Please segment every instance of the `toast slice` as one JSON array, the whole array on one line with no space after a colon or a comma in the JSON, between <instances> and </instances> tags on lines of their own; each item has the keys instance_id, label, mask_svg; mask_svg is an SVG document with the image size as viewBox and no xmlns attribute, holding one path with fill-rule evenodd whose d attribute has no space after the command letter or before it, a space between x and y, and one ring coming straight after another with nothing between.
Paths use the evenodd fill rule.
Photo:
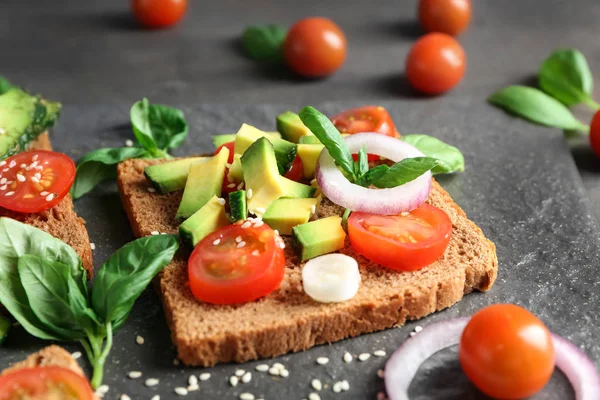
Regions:
<instances>
[{"instance_id":1,"label":"toast slice","mask_svg":"<svg viewBox=\"0 0 600 400\"><path fill-rule=\"evenodd\" d=\"M92 276L93 271L91 246L88 234L85 225L85 221L75 213L70 195L67 195L63 200L54 207L41 213L31 214L25 214L13 212L5 209L0 208L0 217L9 217L40 229L52 235L70 245L80 256L84 267L88 273L88 277ZM48 133L42 133L30 146L30 150L52 150L49 138Z\"/></svg>"},{"instance_id":2,"label":"toast slice","mask_svg":"<svg viewBox=\"0 0 600 400\"><path fill-rule=\"evenodd\" d=\"M85 374L75 359L63 348L56 345L50 345L37 352L30 355L24 360L14 364L0 373L5 374L16 370L28 368L39 367L54 366L66 368L80 375L85 377Z\"/></svg>"},{"instance_id":3,"label":"toast slice","mask_svg":"<svg viewBox=\"0 0 600 400\"><path fill-rule=\"evenodd\" d=\"M286 275L279 289L262 299L237 306L212 305L196 301L187 285L187 255L183 251L164 269L155 282L158 287L169 327L180 358L185 364L197 366L211 366L218 363L234 361L239 363L304 350L316 345L335 341L404 324L408 320L415 320L455 304L466 294L475 290L487 291L496 279L498 266L495 245L484 236L480 228L466 217L464 212L441 186L434 181L428 202L448 213L453 223L453 233L448 249L437 262L416 272L399 272L379 266L354 252L348 243L342 252L355 258L359 263L362 279L361 287L354 298L346 302L326 304L315 302L302 291L301 264L290 246L290 238L286 238ZM138 237L150 235L152 231L176 233L178 229L175 217L182 194L177 192L164 195L147 192L150 185L143 173L145 166L165 162L134 159L121 163L118 168L118 183L121 196L134 233ZM319 217L342 214L342 208L324 199L319 211Z\"/></svg>"}]
</instances>

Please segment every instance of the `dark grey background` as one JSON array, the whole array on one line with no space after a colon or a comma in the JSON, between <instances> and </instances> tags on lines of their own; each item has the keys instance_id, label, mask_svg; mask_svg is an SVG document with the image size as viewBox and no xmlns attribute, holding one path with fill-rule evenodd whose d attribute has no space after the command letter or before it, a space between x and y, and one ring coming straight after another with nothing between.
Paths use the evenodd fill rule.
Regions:
<instances>
[{"instance_id":1,"label":"dark grey background","mask_svg":"<svg viewBox=\"0 0 600 400\"><path fill-rule=\"evenodd\" d=\"M64 115L52 138L56 147L76 158L88 150L107 145L120 145L129 137L128 112L131 103L146 95L153 101L183 106L192 128L187 151L210 150L209 134L234 131L244 121L272 128L275 115L285 107L253 107L246 104L263 103L304 105L326 101L385 102L401 132L426 132L457 144L466 154L468 172L442 181L447 189L498 246L501 272L491 293L470 295L453 308L418 323L422 324L471 313L485 305L503 301L521 303L543 318L552 330L572 339L597 361L599 356L597 273L600 243L593 211L600 215L600 181L596 175L600 165L581 140L572 146L592 202L587 198L562 133L513 119L486 104L484 99L497 88L513 83L531 83L540 61L557 46L574 46L585 52L593 71L600 73L600 52L597 38L600 4L594 1L522 0L477 0L470 30L459 38L468 54L468 69L464 81L451 93L431 100L414 93L402 78L404 59L412 43L421 33L415 21L414 1L244 1L194 2L179 27L157 32L140 30L129 16L128 1L107 0L102 2L71 0L42 1L0 0L0 74L66 104ZM255 372L252 383L233 389L225 382L236 366L218 366L199 393L206 398L232 398L245 390L272 398L303 398L309 393L312 376L328 382L348 378L352 391L336 396L328 389L321 398L372 398L384 387L374 372L384 364L382 358L346 365L340 361L344 350L359 353L384 348L390 353L415 326L400 328L280 358L293 375L282 382ZM327 80L302 81L283 69L265 68L242 57L237 40L245 25L263 22L290 23L309 14L333 17L345 31L349 42L348 61L341 71ZM192 370L172 367L173 352L156 295L148 291L137 305L127 325L119 333L106 371L111 400L124 391L134 398L150 398L154 392L171 399L173 386L183 386ZM91 237L98 247L95 256L97 265L132 236L113 186L108 185L77 203L77 210L88 222ZM426 399L479 398L461 376L460 369L446 363L429 374L421 374L413 388L414 398ZM45 344L14 332L1 352L0 368ZM161 377L159 389L146 389L141 382L126 379L127 371L141 369L147 377ZM564 399L570 396L559 375L539 398ZM327 354L332 360L326 367L315 367L315 358ZM147 338L144 347L133 344L137 333ZM196 106L201 103L235 103L241 106ZM578 108L577 112L587 123L592 113ZM340 111L342 105L329 105L324 111ZM251 370L257 363L242 367Z\"/></svg>"}]
</instances>

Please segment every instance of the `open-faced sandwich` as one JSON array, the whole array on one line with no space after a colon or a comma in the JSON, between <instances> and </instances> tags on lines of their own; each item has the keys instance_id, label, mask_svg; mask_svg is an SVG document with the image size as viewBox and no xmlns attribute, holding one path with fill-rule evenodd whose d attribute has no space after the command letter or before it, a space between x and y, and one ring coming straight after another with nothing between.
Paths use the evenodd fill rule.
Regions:
<instances>
[{"instance_id":1,"label":"open-faced sandwich","mask_svg":"<svg viewBox=\"0 0 600 400\"><path fill-rule=\"evenodd\" d=\"M264 132L244 124L237 134L215 136L216 153L212 156L198 156L173 160L128 160L118 165L118 187L136 237L178 233L187 247L160 273L157 285L180 360L189 365L207 366L230 361L240 362L308 349L313 346L396 326L450 306L472 291L488 291L498 274L495 247L433 178L432 173L452 172L464 168L464 159L457 149L429 136L411 135L400 138L389 115L382 107L366 107L347 111L330 120L312 107L306 107L298 115L288 111L277 118L278 132Z\"/></svg>"}]
</instances>

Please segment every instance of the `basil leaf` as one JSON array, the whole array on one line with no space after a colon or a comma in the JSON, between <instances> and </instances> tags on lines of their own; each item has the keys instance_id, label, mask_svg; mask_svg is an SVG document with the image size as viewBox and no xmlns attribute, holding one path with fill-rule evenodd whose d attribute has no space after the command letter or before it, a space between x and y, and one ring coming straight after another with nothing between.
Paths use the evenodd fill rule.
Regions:
<instances>
[{"instance_id":1,"label":"basil leaf","mask_svg":"<svg viewBox=\"0 0 600 400\"><path fill-rule=\"evenodd\" d=\"M113 254L101 268L94 281L91 297L92 307L98 316L106 323L111 322L116 330L124 322L132 308L135 301L153 278L159 272L171 261L179 246L178 238L174 235L158 235L138 239L126 245Z\"/></svg>"},{"instance_id":2,"label":"basil leaf","mask_svg":"<svg viewBox=\"0 0 600 400\"><path fill-rule=\"evenodd\" d=\"M155 139L152 134L152 130L150 124L150 104L147 98L145 98L133 104L130 110L130 118L135 137L141 146L151 153L158 149L158 146Z\"/></svg>"},{"instance_id":3,"label":"basil leaf","mask_svg":"<svg viewBox=\"0 0 600 400\"><path fill-rule=\"evenodd\" d=\"M69 285L70 277L70 267L65 264L31 255L24 255L19 258L18 267L19 276L31 308L39 319L52 331L63 340L78 340L85 337L86 333L81 322L81 315L77 315L71 303L71 296L76 297L79 312L79 301L83 295L77 285ZM76 293L70 294L70 290Z\"/></svg>"},{"instance_id":4,"label":"basil leaf","mask_svg":"<svg viewBox=\"0 0 600 400\"><path fill-rule=\"evenodd\" d=\"M360 183L357 183L362 186L367 187L371 185L375 181L381 178L389 169L388 165L382 164L369 170L359 179Z\"/></svg>"},{"instance_id":5,"label":"basil leaf","mask_svg":"<svg viewBox=\"0 0 600 400\"><path fill-rule=\"evenodd\" d=\"M4 94L5 93L10 89L14 87L12 86L8 80L1 76L0 77L0 95Z\"/></svg>"},{"instance_id":6,"label":"basil leaf","mask_svg":"<svg viewBox=\"0 0 600 400\"><path fill-rule=\"evenodd\" d=\"M519 116L537 124L569 130L588 130L589 128L577 120L565 105L541 91L533 88L522 86L511 86L500 90L489 97L488 100L491 104L495 105L514 115Z\"/></svg>"},{"instance_id":7,"label":"basil leaf","mask_svg":"<svg viewBox=\"0 0 600 400\"><path fill-rule=\"evenodd\" d=\"M354 162L351 154L341 134L335 127L327 117L311 106L307 106L302 109L299 114L301 120L304 124L320 141L325 147L337 165L351 177L354 182L357 178L354 172Z\"/></svg>"},{"instance_id":8,"label":"basil leaf","mask_svg":"<svg viewBox=\"0 0 600 400\"><path fill-rule=\"evenodd\" d=\"M56 340L61 339L53 332L48 330L44 323L39 319L30 306L26 292L21 282L18 271L18 264L19 258L25 255L33 255L43 259L55 261L69 266L70 274L75 284L81 291L85 293L86 276L77 253L69 246L45 232L38 229L3 216L0 220L0 302L27 331L38 338Z\"/></svg>"},{"instance_id":9,"label":"basil leaf","mask_svg":"<svg viewBox=\"0 0 600 400\"><path fill-rule=\"evenodd\" d=\"M355 174L359 177L364 175L369 169L368 157L365 146L362 146L358 153L358 159L355 163Z\"/></svg>"},{"instance_id":10,"label":"basil leaf","mask_svg":"<svg viewBox=\"0 0 600 400\"><path fill-rule=\"evenodd\" d=\"M74 199L77 199L89 192L97 185L103 181L116 178L116 167L118 163L128 159L141 157L147 153L144 149L137 147L124 147L122 148L105 148L96 150L86 154L78 161L76 178L71 188L71 194Z\"/></svg>"},{"instance_id":11,"label":"basil leaf","mask_svg":"<svg viewBox=\"0 0 600 400\"><path fill-rule=\"evenodd\" d=\"M591 97L593 90L593 77L586 60L583 54L575 49L561 49L554 52L544 61L539 70L538 79L541 89L567 106L575 105L583 102L588 104L594 103ZM599 104L592 104L593 108Z\"/></svg>"},{"instance_id":12,"label":"basil leaf","mask_svg":"<svg viewBox=\"0 0 600 400\"><path fill-rule=\"evenodd\" d=\"M150 104L148 116L151 133L159 149L165 150L178 148L188 135L188 125L182 110L158 104Z\"/></svg>"},{"instance_id":13,"label":"basil leaf","mask_svg":"<svg viewBox=\"0 0 600 400\"><path fill-rule=\"evenodd\" d=\"M249 57L255 60L260 61L277 62L282 60L282 46L288 31L281 26L269 24L270 25L255 25L247 27L243 33L242 42L245 51Z\"/></svg>"},{"instance_id":14,"label":"basil leaf","mask_svg":"<svg viewBox=\"0 0 600 400\"><path fill-rule=\"evenodd\" d=\"M459 149L444 142L434 137L422 134L413 134L404 136L400 139L414 146L428 157L435 158L443 163L432 169L432 174L447 174L459 171L459 172L463 172L465 168L464 156Z\"/></svg>"},{"instance_id":15,"label":"basil leaf","mask_svg":"<svg viewBox=\"0 0 600 400\"><path fill-rule=\"evenodd\" d=\"M436 159L427 157L418 157L414 158L408 158L404 159L399 162L394 164L377 179L372 184L379 188L391 188L399 186L412 181L427 172L440 165L440 161Z\"/></svg>"}]
</instances>

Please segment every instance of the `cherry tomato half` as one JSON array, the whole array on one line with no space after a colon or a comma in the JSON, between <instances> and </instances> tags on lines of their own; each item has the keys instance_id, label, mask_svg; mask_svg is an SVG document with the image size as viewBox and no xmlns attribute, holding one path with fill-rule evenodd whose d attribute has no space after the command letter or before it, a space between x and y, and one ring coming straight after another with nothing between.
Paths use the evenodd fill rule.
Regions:
<instances>
[{"instance_id":1,"label":"cherry tomato half","mask_svg":"<svg viewBox=\"0 0 600 400\"><path fill-rule=\"evenodd\" d=\"M592 149L599 158L600 156L600 110L594 115L590 125L590 134L589 136L590 140L590 144Z\"/></svg>"},{"instance_id":2,"label":"cherry tomato half","mask_svg":"<svg viewBox=\"0 0 600 400\"><path fill-rule=\"evenodd\" d=\"M215 304L232 304L248 302L267 295L278 288L283 279L285 270L285 256L281 246L282 240L267 224L254 221L249 228L242 228L240 223L223 227L204 238L195 248L188 261L188 271L191 291L196 298L202 301Z\"/></svg>"},{"instance_id":3,"label":"cherry tomato half","mask_svg":"<svg viewBox=\"0 0 600 400\"><path fill-rule=\"evenodd\" d=\"M455 36L464 31L470 22L471 14L471 5L470 0L420 0L418 11L419 20L424 29L430 32L440 32Z\"/></svg>"},{"instance_id":4,"label":"cherry tomato half","mask_svg":"<svg viewBox=\"0 0 600 400\"><path fill-rule=\"evenodd\" d=\"M289 179L294 181L299 182L303 179L303 164L301 159L297 154L288 172L283 176Z\"/></svg>"},{"instance_id":5,"label":"cherry tomato half","mask_svg":"<svg viewBox=\"0 0 600 400\"><path fill-rule=\"evenodd\" d=\"M187 6L187 0L132 0L131 4L133 12L136 18L140 23L149 28L160 28L170 26L175 24L184 16Z\"/></svg>"},{"instance_id":6,"label":"cherry tomato half","mask_svg":"<svg viewBox=\"0 0 600 400\"><path fill-rule=\"evenodd\" d=\"M341 67L346 58L346 39L342 30L332 21L326 18L314 17L301 20L294 25L287 34L283 47L284 57L287 64L293 71L306 77L320 77L330 75Z\"/></svg>"},{"instance_id":7,"label":"cherry tomato half","mask_svg":"<svg viewBox=\"0 0 600 400\"><path fill-rule=\"evenodd\" d=\"M76 167L72 160L64 154L56 152L39 150L19 153L0 162L0 207L10 210L23 213L38 213L51 208L60 202L68 193L74 181L76 173Z\"/></svg>"},{"instance_id":8,"label":"cherry tomato half","mask_svg":"<svg viewBox=\"0 0 600 400\"><path fill-rule=\"evenodd\" d=\"M471 318L462 335L459 348L459 357L462 368L471 381L483 392L495 398L510 399L520 399L529 397L543 388L552 375L555 364L555 353L550 332L542 322L526 309L512 304L497 304L482 309Z\"/></svg>"},{"instance_id":9,"label":"cherry tomato half","mask_svg":"<svg viewBox=\"0 0 600 400\"><path fill-rule=\"evenodd\" d=\"M416 209L404 215L388 216L357 212L353 212L348 219L348 231L352 247L360 254L373 261L386 267L403 271L414 271L431 264L441 257L447 248L452 232L452 222L445 212L431 205L425 203Z\"/></svg>"},{"instance_id":10,"label":"cherry tomato half","mask_svg":"<svg viewBox=\"0 0 600 400\"><path fill-rule=\"evenodd\" d=\"M414 88L424 93L431 94L441 94L451 89L459 83L464 76L466 65L466 58L464 50L458 42L452 37L446 34L440 33L431 33L424 36L417 41L412 48L406 60L406 77Z\"/></svg>"},{"instance_id":11,"label":"cherry tomato half","mask_svg":"<svg viewBox=\"0 0 600 400\"><path fill-rule=\"evenodd\" d=\"M400 137L392 120L386 109L380 106L365 106L346 110L332 117L331 120L335 127L343 134L353 134L363 132L375 132L383 134L387 136L396 137Z\"/></svg>"},{"instance_id":12,"label":"cherry tomato half","mask_svg":"<svg viewBox=\"0 0 600 400\"><path fill-rule=\"evenodd\" d=\"M37 367L24 369L8 373L0 377L0 400L25 399L37 400L52 399L77 400L90 400L94 399L93 393L89 383L85 378L68 369L60 367Z\"/></svg>"}]
</instances>

